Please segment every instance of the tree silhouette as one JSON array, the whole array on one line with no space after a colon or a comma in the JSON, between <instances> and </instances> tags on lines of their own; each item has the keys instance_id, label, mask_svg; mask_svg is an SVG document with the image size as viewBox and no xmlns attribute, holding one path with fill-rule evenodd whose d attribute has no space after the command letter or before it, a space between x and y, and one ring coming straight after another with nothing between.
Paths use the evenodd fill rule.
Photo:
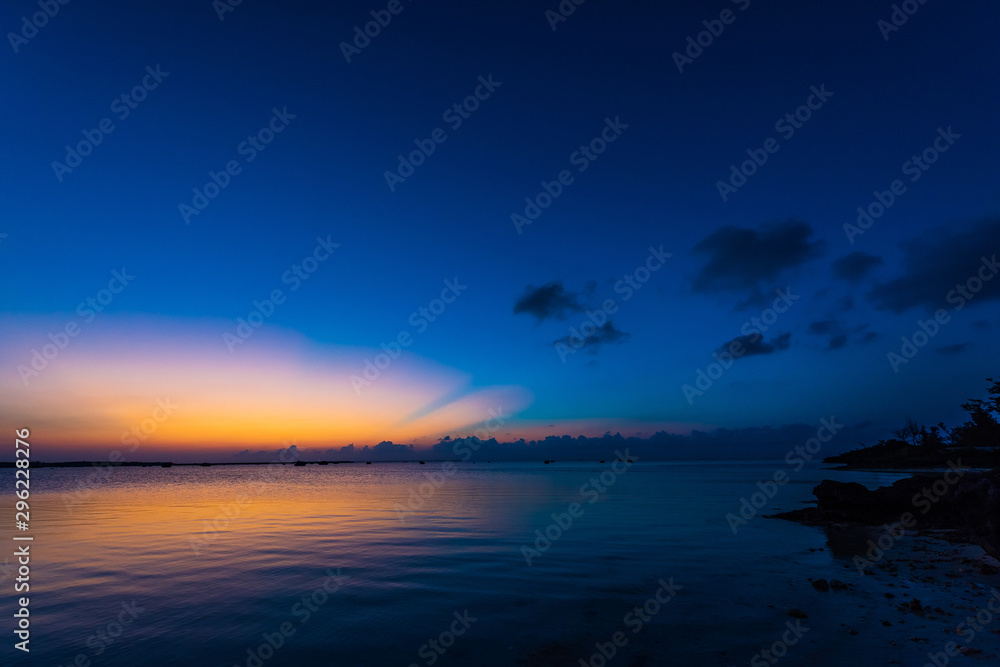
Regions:
<instances>
[{"instance_id":1,"label":"tree silhouette","mask_svg":"<svg viewBox=\"0 0 1000 667\"><path fill-rule=\"evenodd\" d=\"M1000 445L1000 395L1000 380L988 379L993 384L988 388L989 400L971 399L962 404L962 408L969 414L969 420L963 424L956 427L951 431L951 437L954 444L958 446L969 447L983 447Z\"/></svg>"}]
</instances>

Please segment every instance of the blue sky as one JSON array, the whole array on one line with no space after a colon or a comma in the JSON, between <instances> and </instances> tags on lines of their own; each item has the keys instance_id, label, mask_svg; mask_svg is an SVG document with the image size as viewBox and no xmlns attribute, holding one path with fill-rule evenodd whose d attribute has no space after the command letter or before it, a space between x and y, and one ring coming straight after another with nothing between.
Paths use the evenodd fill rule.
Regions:
<instances>
[{"instance_id":1,"label":"blue sky","mask_svg":"<svg viewBox=\"0 0 1000 667\"><path fill-rule=\"evenodd\" d=\"M532 396L511 424L511 434L571 433L586 419L592 432L644 433L809 423L834 413L875 440L908 415L927 422L958 420L960 400L983 393L985 376L997 373L997 280L951 318L918 354L895 373L887 357L937 309L945 294L1000 249L997 195L999 8L991 2L926 3L885 40L877 21L891 18L891 3L631 3L626 7L584 3L553 30L545 14L556 2L401 4L402 10L347 63L341 46L386 3L264 3L247 0L220 19L211 2L67 4L16 51L6 40L3 180L7 203L0 244L3 327L27 342L6 350L3 371L11 395L30 396L17 371L34 347L124 266L137 277L88 332L94 343L134 330L158 340L142 320L206 333L205 344L229 356L221 335L283 283L284 272L314 251L319 236L341 245L263 325L320 349L351 349L363 360L411 326L409 315L439 296L447 279L468 287L403 353L457 370L476 388L519 386ZM682 388L773 301L779 287L801 297L702 395L689 402ZM555 345L608 297L620 306L610 325L563 361ZM898 178L907 188L870 229L850 243L843 227ZM565 169L574 181L520 234L510 219ZM233 159L241 170L188 225L178 209ZM384 175L439 127L448 138L392 191ZM771 137L780 147L724 202L717 184ZM115 126L61 182L51 166L106 118ZM726 8L734 20L680 73L673 57ZM671 256L627 302L613 287L660 247ZM958 136L917 181L901 171L905 162L934 144L939 128ZM617 118L621 134L581 172L570 156L603 132ZM287 110L285 126L250 162L238 146L270 123L275 110ZM807 103L814 87L832 93L789 138L775 122ZM497 84L455 130L442 114L477 91L482 76ZM123 119L112 102L142 83L150 67L167 73ZM0 12L4 32L18 32L38 5L15 1ZM282 344L258 335L242 347ZM57 363L73 362L73 347Z\"/></svg>"}]
</instances>

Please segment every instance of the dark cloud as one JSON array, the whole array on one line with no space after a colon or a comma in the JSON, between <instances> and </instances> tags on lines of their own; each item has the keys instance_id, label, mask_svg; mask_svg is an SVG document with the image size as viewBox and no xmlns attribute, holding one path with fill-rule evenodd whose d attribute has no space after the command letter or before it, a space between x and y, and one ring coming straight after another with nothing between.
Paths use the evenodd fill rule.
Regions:
<instances>
[{"instance_id":1,"label":"dark cloud","mask_svg":"<svg viewBox=\"0 0 1000 667\"><path fill-rule=\"evenodd\" d=\"M610 320L601 327L597 328L593 334L582 338L574 334L553 341L553 345L565 345L574 349L583 349L595 354L603 344L625 343L631 335L616 328Z\"/></svg>"},{"instance_id":2,"label":"dark cloud","mask_svg":"<svg viewBox=\"0 0 1000 667\"><path fill-rule=\"evenodd\" d=\"M879 257L858 251L855 251L835 261L832 266L834 276L851 283L857 283L864 279L875 267L883 264L883 260Z\"/></svg>"},{"instance_id":3,"label":"dark cloud","mask_svg":"<svg viewBox=\"0 0 1000 667\"><path fill-rule=\"evenodd\" d=\"M877 308L900 313L915 307L935 308L950 308L957 304L948 302L949 294L959 285L964 285L983 268L983 258L992 261L1000 251L1000 219L989 219L980 222L967 229L956 231L942 229L903 243L904 254L902 275L871 290L867 295ZM1000 276L983 283L983 289L972 299L973 304L1000 298Z\"/></svg>"},{"instance_id":4,"label":"dark cloud","mask_svg":"<svg viewBox=\"0 0 1000 667\"><path fill-rule=\"evenodd\" d=\"M935 351L943 355L954 355L962 352L972 344L967 342L965 343L959 343L936 348Z\"/></svg>"},{"instance_id":5,"label":"dark cloud","mask_svg":"<svg viewBox=\"0 0 1000 667\"><path fill-rule=\"evenodd\" d=\"M366 446L360 450L362 454L370 450L372 454L378 455L378 459L387 456L392 456L396 455L401 456L412 454L414 450L414 444L405 445L401 444L396 444L391 441L382 441L370 449Z\"/></svg>"},{"instance_id":6,"label":"dark cloud","mask_svg":"<svg viewBox=\"0 0 1000 667\"><path fill-rule=\"evenodd\" d=\"M830 338L828 345L827 350L835 350L845 347L848 341L848 337L846 333L838 333Z\"/></svg>"},{"instance_id":7,"label":"dark cloud","mask_svg":"<svg viewBox=\"0 0 1000 667\"><path fill-rule=\"evenodd\" d=\"M840 328L837 322L833 320L823 320L809 323L808 332L815 335L827 335Z\"/></svg>"},{"instance_id":8,"label":"dark cloud","mask_svg":"<svg viewBox=\"0 0 1000 667\"><path fill-rule=\"evenodd\" d=\"M858 334L860 337L858 342L865 344L872 342L882 335L878 333L870 330L870 325L866 324L861 324L852 328L852 334Z\"/></svg>"},{"instance_id":9,"label":"dark cloud","mask_svg":"<svg viewBox=\"0 0 1000 667\"><path fill-rule=\"evenodd\" d=\"M826 349L829 351L838 350L848 345L852 337L847 331L847 327L843 323L830 319L815 321L810 323L807 330L809 334L828 337L828 343ZM868 327L868 325L861 325L851 328L851 333L863 333ZM871 334L867 334L863 337L861 342L868 342Z\"/></svg>"},{"instance_id":10,"label":"dark cloud","mask_svg":"<svg viewBox=\"0 0 1000 667\"><path fill-rule=\"evenodd\" d=\"M471 437L458 437L447 443L437 443L427 454L430 459L458 459L463 452L471 452L472 460L484 461L567 460L589 459L595 461L614 457L615 450L643 459L745 459L750 451L759 458L780 458L796 446L815 436L818 423L703 431L695 430L688 435L674 434L661 431L646 438L607 433L598 437L551 435L542 439L528 441L521 439L511 442L501 442L494 438L483 440ZM823 456L856 447L858 442L866 437L864 430L868 423L843 425L835 440L824 445Z\"/></svg>"},{"instance_id":11,"label":"dark cloud","mask_svg":"<svg viewBox=\"0 0 1000 667\"><path fill-rule=\"evenodd\" d=\"M765 341L763 336L756 334L737 337L725 343L715 351L719 354L730 353L738 357L744 357L771 354L775 352L787 350L790 345L791 333L785 333L776 337L769 343ZM737 355L734 351L734 346L742 346L742 354Z\"/></svg>"},{"instance_id":12,"label":"dark cloud","mask_svg":"<svg viewBox=\"0 0 1000 667\"><path fill-rule=\"evenodd\" d=\"M285 448L279 448L275 450L255 450L245 449L238 452L233 456L237 460L247 460L261 462L288 463L299 459L302 452L295 443Z\"/></svg>"},{"instance_id":13,"label":"dark cloud","mask_svg":"<svg viewBox=\"0 0 1000 667\"><path fill-rule=\"evenodd\" d=\"M513 310L514 314L527 313L534 315L540 322L550 317L563 320L572 312L581 312L585 307L580 303L579 294L564 289L561 282L556 281L538 288L528 286L523 294L515 304ZM589 282L588 289L592 291Z\"/></svg>"},{"instance_id":14,"label":"dark cloud","mask_svg":"<svg viewBox=\"0 0 1000 667\"><path fill-rule=\"evenodd\" d=\"M854 299L850 296L845 295L834 298L835 307L837 312L844 312L852 310L855 304ZM818 301L823 298L833 298L830 288L824 288L817 291L814 296L814 300Z\"/></svg>"},{"instance_id":15,"label":"dark cloud","mask_svg":"<svg viewBox=\"0 0 1000 667\"><path fill-rule=\"evenodd\" d=\"M810 241L812 230L810 224L800 221L790 220L785 222L756 229L728 226L714 232L699 242L694 249L695 254L704 255L707 259L694 280L693 289L697 293L750 292L752 301L761 298L761 282L777 279L785 270L795 267L820 254L823 247L823 241Z\"/></svg>"},{"instance_id":16,"label":"dark cloud","mask_svg":"<svg viewBox=\"0 0 1000 667\"><path fill-rule=\"evenodd\" d=\"M660 431L648 437L624 436L618 433L594 437L579 435L553 435L530 441L523 439L500 441L495 437L485 440L470 436L444 437L432 446L401 445L385 442L373 447L345 447L320 451L306 451L302 460L388 461L428 459L428 463L441 460L510 461L589 459L595 461L614 458L616 450L641 459L657 460L684 459L746 459L749 452L761 459L777 459L815 435L819 423L729 429L721 428L709 431L694 430L688 436ZM852 448L866 436L870 421L856 424L843 424L834 441L824 444L822 455L832 454Z\"/></svg>"}]
</instances>

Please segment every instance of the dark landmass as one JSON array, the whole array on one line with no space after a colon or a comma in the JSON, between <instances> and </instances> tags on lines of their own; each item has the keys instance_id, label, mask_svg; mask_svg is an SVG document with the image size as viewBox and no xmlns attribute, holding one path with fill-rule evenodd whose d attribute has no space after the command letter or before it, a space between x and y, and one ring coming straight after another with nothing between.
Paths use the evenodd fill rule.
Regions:
<instances>
[{"instance_id":1,"label":"dark landmass","mask_svg":"<svg viewBox=\"0 0 1000 667\"><path fill-rule=\"evenodd\" d=\"M851 525L898 527L900 523L910 531L937 531L935 535L952 541L976 544L1000 561L1000 471L980 472L962 471L957 465L945 473L919 475L899 480L890 486L869 490L863 484L825 480L815 487L816 506L773 515L778 518L827 527Z\"/></svg>"},{"instance_id":2,"label":"dark landmass","mask_svg":"<svg viewBox=\"0 0 1000 667\"><path fill-rule=\"evenodd\" d=\"M824 463L842 463L841 469L916 469L947 468L950 461L962 460L963 465L968 467L988 469L1000 467L1000 448L968 447L944 447L940 449L929 449L921 445L913 445L897 440L890 440L871 446L824 458Z\"/></svg>"},{"instance_id":3,"label":"dark landmass","mask_svg":"<svg viewBox=\"0 0 1000 667\"><path fill-rule=\"evenodd\" d=\"M947 467L950 462L961 458L965 466L990 469L1000 467L1000 381L989 378L988 399L970 399L960 405L968 414L967 421L949 429L943 422L929 428L907 417L905 425L894 432L894 439L880 440L877 444L823 459L825 463L841 463L844 469L910 469Z\"/></svg>"}]
</instances>

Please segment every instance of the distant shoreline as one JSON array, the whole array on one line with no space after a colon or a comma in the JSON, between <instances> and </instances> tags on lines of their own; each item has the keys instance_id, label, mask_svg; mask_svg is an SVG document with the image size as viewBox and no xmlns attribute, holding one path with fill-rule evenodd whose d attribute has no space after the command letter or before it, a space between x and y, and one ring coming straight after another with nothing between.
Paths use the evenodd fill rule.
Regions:
<instances>
[{"instance_id":1,"label":"distant shoreline","mask_svg":"<svg viewBox=\"0 0 1000 667\"><path fill-rule=\"evenodd\" d=\"M88 468L97 466L104 467L172 467L176 466L199 467L254 465L270 465L274 464L295 467L302 467L306 465L326 465L396 463L431 464L446 463L491 464L495 460L425 459L373 460L369 461L363 460L343 460L287 461L193 462L180 463L167 461L131 461L113 462L108 460L94 461L75 461L55 462L31 461L30 468ZM652 459L643 457L639 462L674 463L718 463L756 461L763 463L781 461L781 458L753 459ZM495 463L541 463L545 464L568 463L603 463L607 461L614 461L616 457L612 456L604 459L587 458L583 459L496 459ZM0 461L0 468L13 468L16 464L12 461Z\"/></svg>"},{"instance_id":2,"label":"distant shoreline","mask_svg":"<svg viewBox=\"0 0 1000 667\"><path fill-rule=\"evenodd\" d=\"M827 464L841 464L834 470L871 471L883 470L892 471L915 471L932 469L947 468L951 461L961 460L964 466L973 468L990 469L1000 466L1000 449L981 447L948 447L928 452L917 446L903 446L893 448L874 446L828 457L822 461Z\"/></svg>"},{"instance_id":3,"label":"distant shoreline","mask_svg":"<svg viewBox=\"0 0 1000 667\"><path fill-rule=\"evenodd\" d=\"M437 464L449 462L474 464L478 463L493 464L493 460L475 461L465 461L461 459L399 459L395 460L354 460L272 461L205 462L139 461L112 462L107 460L83 461L58 461L54 462L32 461L29 468L75 468L112 467L199 467L279 465L297 467L316 465L330 465L394 463ZM893 473L931 471L948 467L946 462L927 461L897 462L876 461L866 462L862 461L845 463L836 457L829 457L822 461L823 466L832 471L861 471ZM756 461L763 463L777 461L781 459L652 459L644 458L643 462L668 463L718 463ZM599 463L604 461L589 459L544 460L540 459L519 459L515 460L497 459L495 463ZM978 461L973 457L967 458L960 454L964 465L974 469L990 470L996 466L992 461ZM0 468L15 468L15 461L0 461Z\"/></svg>"}]
</instances>

